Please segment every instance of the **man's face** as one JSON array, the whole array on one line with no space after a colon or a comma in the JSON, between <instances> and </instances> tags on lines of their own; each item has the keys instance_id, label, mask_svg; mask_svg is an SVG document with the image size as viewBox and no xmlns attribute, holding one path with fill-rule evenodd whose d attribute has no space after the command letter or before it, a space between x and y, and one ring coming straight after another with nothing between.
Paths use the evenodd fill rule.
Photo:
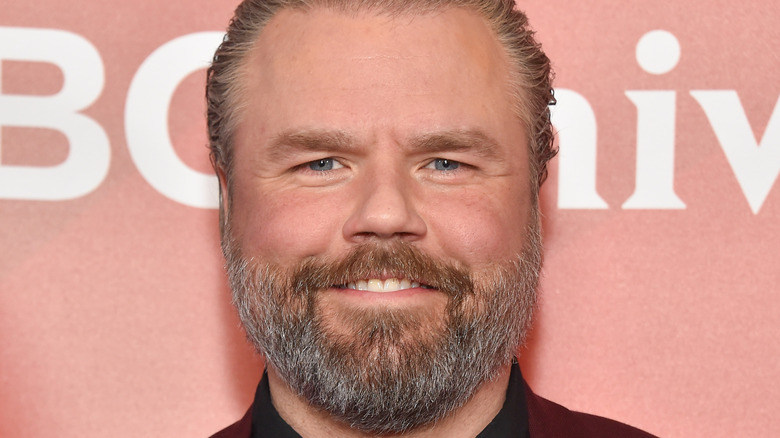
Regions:
<instances>
[{"instance_id":1,"label":"man's face","mask_svg":"<svg viewBox=\"0 0 780 438\"><path fill-rule=\"evenodd\" d=\"M235 144L228 213L232 285L261 325L266 317L316 344L292 348L318 351L316 371L335 361L334 357L353 363L358 383L376 384L387 369L389 378L420 379L441 361L426 351L452 356L464 334L482 331L500 344L500 362L515 348L529 320L538 269L538 242L529 241L537 230L530 189L527 136L514 111L506 56L483 20L467 10L453 9L417 16L342 15L321 8L305 12L284 10L271 20L246 62L242 81L246 81ZM272 324L265 320L265 327L247 328L272 367L283 368L268 339ZM457 405L496 369L476 379ZM303 394L311 390L309 381L292 385ZM316 360L297 358L298 368ZM380 427L384 431L416 425ZM404 372L392 373L412 361ZM284 376L295 370L278 370Z\"/></svg>"}]
</instances>

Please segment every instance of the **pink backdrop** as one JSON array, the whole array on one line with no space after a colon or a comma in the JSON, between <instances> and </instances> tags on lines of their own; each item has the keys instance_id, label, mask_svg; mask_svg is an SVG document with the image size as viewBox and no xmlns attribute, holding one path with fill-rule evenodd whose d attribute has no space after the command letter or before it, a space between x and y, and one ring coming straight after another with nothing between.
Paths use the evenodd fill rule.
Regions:
<instances>
[{"instance_id":1,"label":"pink backdrop","mask_svg":"<svg viewBox=\"0 0 780 438\"><path fill-rule=\"evenodd\" d=\"M538 393L576 409L617 418L664 437L774 437L780 433L780 342L779 256L780 240L780 109L774 109L780 94L780 9L773 1L671 0L578 1L521 0L556 66L560 101L554 118L563 150L543 191L546 261L541 309L529 348L522 351L523 370ZM262 364L245 342L230 304L219 251L214 194L206 156L202 98L203 66L235 6L234 1L100 1L4 0L0 13L0 351L0 437L206 436L238 418L249 404Z\"/></svg>"}]
</instances>

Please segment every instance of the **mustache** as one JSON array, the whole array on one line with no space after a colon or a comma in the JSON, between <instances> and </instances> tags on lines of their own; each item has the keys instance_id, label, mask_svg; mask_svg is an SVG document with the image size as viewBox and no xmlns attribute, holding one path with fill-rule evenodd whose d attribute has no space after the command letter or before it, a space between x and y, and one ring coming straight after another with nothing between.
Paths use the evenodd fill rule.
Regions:
<instances>
[{"instance_id":1,"label":"mustache","mask_svg":"<svg viewBox=\"0 0 780 438\"><path fill-rule=\"evenodd\" d=\"M337 260L313 257L301 262L291 275L292 289L306 296L310 296L323 289L345 285L351 282L373 278L405 278L441 292L457 300L465 294L473 293L474 283L467 269L454 264L439 260L425 253L411 244L401 241L394 241L386 243L365 243L355 247L344 256Z\"/></svg>"}]
</instances>

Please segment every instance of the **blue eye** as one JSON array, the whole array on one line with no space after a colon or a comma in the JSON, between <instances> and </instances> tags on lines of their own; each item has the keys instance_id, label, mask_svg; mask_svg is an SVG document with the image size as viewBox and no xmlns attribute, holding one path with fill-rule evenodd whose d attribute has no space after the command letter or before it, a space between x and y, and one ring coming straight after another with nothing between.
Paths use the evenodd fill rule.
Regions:
<instances>
[{"instance_id":1,"label":"blue eye","mask_svg":"<svg viewBox=\"0 0 780 438\"><path fill-rule=\"evenodd\" d=\"M455 170L459 168L461 163L457 161L445 159L436 159L432 162L434 169L441 171L450 171Z\"/></svg>"},{"instance_id":2,"label":"blue eye","mask_svg":"<svg viewBox=\"0 0 780 438\"><path fill-rule=\"evenodd\" d=\"M333 158L326 158L309 162L307 165L310 170L317 171L327 171L332 170L335 168L341 167L340 163L336 162Z\"/></svg>"}]
</instances>

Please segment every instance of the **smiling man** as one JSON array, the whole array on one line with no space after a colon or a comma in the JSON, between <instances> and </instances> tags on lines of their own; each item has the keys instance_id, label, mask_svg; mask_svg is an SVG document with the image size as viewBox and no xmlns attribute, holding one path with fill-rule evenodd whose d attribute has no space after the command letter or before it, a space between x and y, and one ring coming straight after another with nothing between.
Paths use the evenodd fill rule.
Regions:
<instances>
[{"instance_id":1,"label":"smiling man","mask_svg":"<svg viewBox=\"0 0 780 438\"><path fill-rule=\"evenodd\" d=\"M620 423L573 412L535 396L525 384L514 359L531 322L541 264L540 226L537 199L548 161L554 155L548 105L553 102L549 62L527 27L525 16L505 0L248 0L240 5L210 69L207 88L209 127L213 162L220 181L223 247L235 303L250 340L265 359L267 368L248 414L217 437L336 437L383 436L467 437L650 436Z\"/></svg>"}]
</instances>

